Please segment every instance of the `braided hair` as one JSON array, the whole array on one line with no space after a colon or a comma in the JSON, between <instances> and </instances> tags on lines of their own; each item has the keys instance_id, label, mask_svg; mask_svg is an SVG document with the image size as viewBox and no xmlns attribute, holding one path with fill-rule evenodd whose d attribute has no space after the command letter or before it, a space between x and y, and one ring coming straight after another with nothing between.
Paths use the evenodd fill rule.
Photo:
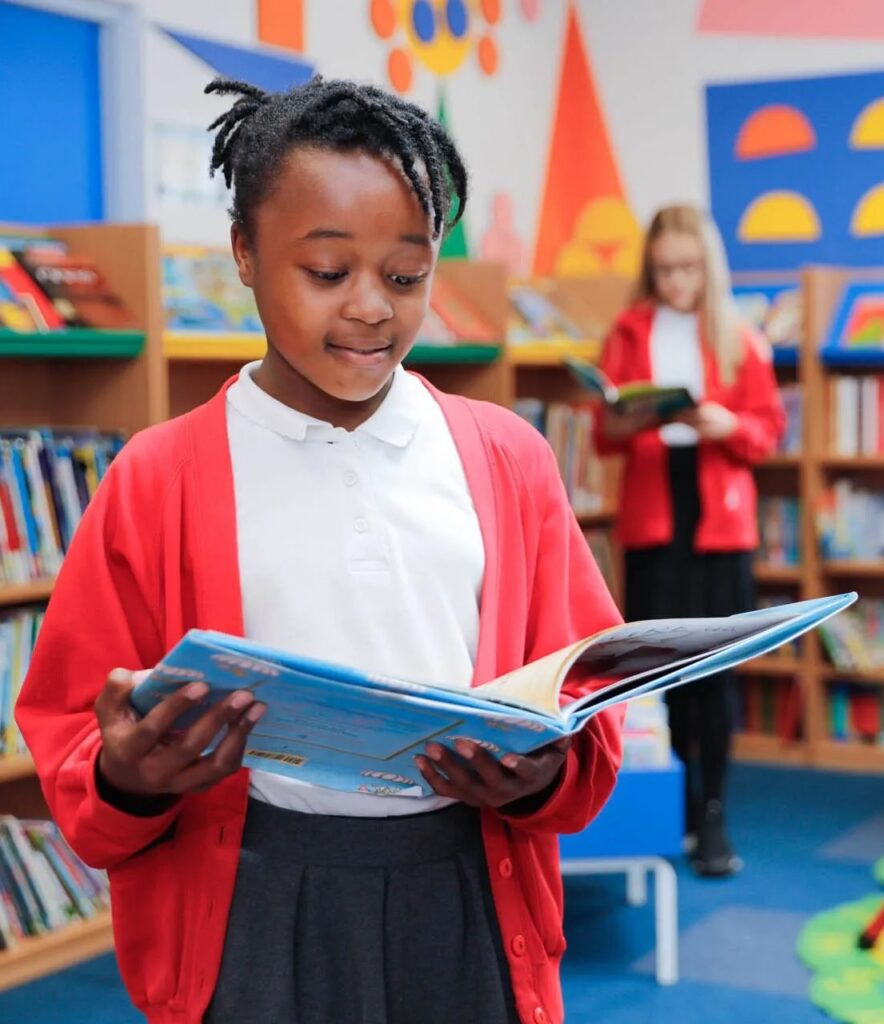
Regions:
<instances>
[{"instance_id":1,"label":"braided hair","mask_svg":"<svg viewBox=\"0 0 884 1024\"><path fill-rule=\"evenodd\" d=\"M228 188L234 188L230 215L251 236L254 210L268 194L281 163L293 147L304 145L340 151L360 150L398 162L425 214L432 219L434 238L455 225L464 212L469 177L455 145L443 127L420 108L375 87L342 80L325 80L318 76L305 85L283 92L268 92L244 82L214 79L204 92L239 96L228 110L208 126L210 131L216 130L209 175L221 170Z\"/></svg>"}]
</instances>

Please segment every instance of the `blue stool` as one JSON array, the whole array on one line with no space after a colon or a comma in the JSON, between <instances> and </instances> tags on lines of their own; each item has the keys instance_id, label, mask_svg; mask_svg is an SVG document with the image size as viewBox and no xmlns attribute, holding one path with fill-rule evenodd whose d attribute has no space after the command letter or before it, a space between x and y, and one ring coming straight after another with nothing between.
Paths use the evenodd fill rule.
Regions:
<instances>
[{"instance_id":1,"label":"blue stool","mask_svg":"<svg viewBox=\"0 0 884 1024\"><path fill-rule=\"evenodd\" d=\"M647 903L647 874L653 870L655 884L656 977L660 985L672 985L678 980L678 922L676 873L666 858L681 855L684 811L683 767L674 757L666 768L622 768L612 796L598 817L583 832L559 837L562 875L626 873L627 902L634 907Z\"/></svg>"}]
</instances>

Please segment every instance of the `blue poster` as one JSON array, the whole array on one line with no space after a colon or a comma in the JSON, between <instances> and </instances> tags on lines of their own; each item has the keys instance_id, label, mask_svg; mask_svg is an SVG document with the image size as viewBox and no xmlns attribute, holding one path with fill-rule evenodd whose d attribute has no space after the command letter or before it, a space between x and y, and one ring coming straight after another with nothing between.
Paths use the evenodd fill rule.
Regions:
<instances>
[{"instance_id":1,"label":"blue poster","mask_svg":"<svg viewBox=\"0 0 884 1024\"><path fill-rule=\"evenodd\" d=\"M856 266L884 265L884 71L815 78L707 86L706 94L711 210L722 233L732 270L791 270L810 263Z\"/></svg>"}]
</instances>

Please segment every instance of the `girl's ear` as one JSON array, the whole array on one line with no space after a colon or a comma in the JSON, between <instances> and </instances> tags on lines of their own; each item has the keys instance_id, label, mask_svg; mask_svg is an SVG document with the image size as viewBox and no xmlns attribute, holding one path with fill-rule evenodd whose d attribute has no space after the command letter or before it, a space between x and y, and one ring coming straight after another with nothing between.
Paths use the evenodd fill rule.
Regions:
<instances>
[{"instance_id":1,"label":"girl's ear","mask_svg":"<svg viewBox=\"0 0 884 1024\"><path fill-rule=\"evenodd\" d=\"M233 253L238 269L240 280L246 286L251 288L254 280L252 251L246 235L241 224L234 222L231 226L231 244Z\"/></svg>"}]
</instances>

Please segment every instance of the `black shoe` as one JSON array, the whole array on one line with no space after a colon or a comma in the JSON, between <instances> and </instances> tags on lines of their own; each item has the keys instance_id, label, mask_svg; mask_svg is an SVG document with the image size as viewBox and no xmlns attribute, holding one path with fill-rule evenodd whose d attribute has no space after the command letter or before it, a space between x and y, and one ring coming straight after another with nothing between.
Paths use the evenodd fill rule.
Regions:
<instances>
[{"instance_id":1,"label":"black shoe","mask_svg":"<svg viewBox=\"0 0 884 1024\"><path fill-rule=\"evenodd\" d=\"M698 828L696 846L691 857L692 865L696 873L704 877L728 877L740 871L742 867L742 861L734 853L725 833L722 808L720 801L714 800L706 803L703 816Z\"/></svg>"},{"instance_id":2,"label":"black shoe","mask_svg":"<svg viewBox=\"0 0 884 1024\"><path fill-rule=\"evenodd\" d=\"M703 816L701 802L690 798L686 803L685 820L685 831L682 843L683 851L687 854L691 854L696 850L698 842L698 834Z\"/></svg>"}]
</instances>

